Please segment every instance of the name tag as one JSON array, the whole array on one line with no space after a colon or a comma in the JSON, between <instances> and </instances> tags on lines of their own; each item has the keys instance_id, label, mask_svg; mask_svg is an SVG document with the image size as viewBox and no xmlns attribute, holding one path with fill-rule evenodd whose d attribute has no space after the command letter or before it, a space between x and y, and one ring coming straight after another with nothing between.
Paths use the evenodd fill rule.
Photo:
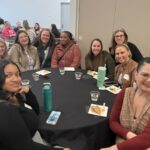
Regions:
<instances>
[{"instance_id":1,"label":"name tag","mask_svg":"<svg viewBox=\"0 0 150 150\"><path fill-rule=\"evenodd\" d=\"M128 74L124 74L123 79L129 80L129 75Z\"/></svg>"},{"instance_id":2,"label":"name tag","mask_svg":"<svg viewBox=\"0 0 150 150\"><path fill-rule=\"evenodd\" d=\"M32 107L29 105L25 103L24 106L27 108L32 110Z\"/></svg>"}]
</instances>

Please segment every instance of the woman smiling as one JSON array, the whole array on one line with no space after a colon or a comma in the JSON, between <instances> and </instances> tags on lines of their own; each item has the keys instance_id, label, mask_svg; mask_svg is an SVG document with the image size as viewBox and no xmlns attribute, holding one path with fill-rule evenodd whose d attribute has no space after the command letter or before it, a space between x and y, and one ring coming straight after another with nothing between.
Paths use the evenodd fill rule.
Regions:
<instances>
[{"instance_id":1,"label":"woman smiling","mask_svg":"<svg viewBox=\"0 0 150 150\"><path fill-rule=\"evenodd\" d=\"M111 130L117 135L116 142L116 144L110 147L106 148L102 148L101 150L147 150L150 146L150 93L150 57L147 57L140 61L135 72L135 76L136 86L134 87L129 87L121 91L116 98L116 99L113 106L109 121Z\"/></svg>"},{"instance_id":2,"label":"woman smiling","mask_svg":"<svg viewBox=\"0 0 150 150\"><path fill-rule=\"evenodd\" d=\"M91 43L89 53L86 55L85 60L85 65L87 70L98 71L98 67L101 66L107 65L106 66L106 75L110 80L114 80L114 73L115 63L111 56L108 52L103 50L103 45L101 40L97 38L95 39L93 39Z\"/></svg>"},{"instance_id":3,"label":"woman smiling","mask_svg":"<svg viewBox=\"0 0 150 150\"><path fill-rule=\"evenodd\" d=\"M27 31L19 30L17 33L17 34L16 38L15 43L10 49L8 54L10 59L16 63L20 69L21 71L22 72L30 70L39 69L40 67L39 57L37 51L36 47L32 46L30 40L30 39L27 33L25 32Z\"/></svg>"},{"instance_id":4,"label":"woman smiling","mask_svg":"<svg viewBox=\"0 0 150 150\"><path fill-rule=\"evenodd\" d=\"M129 48L126 44L123 44L116 46L115 53L115 58L118 63L119 63L115 68L115 80L120 84L122 88L126 88L127 87L132 86L135 80L135 73L137 65L137 64L133 59L132 61L132 56Z\"/></svg>"},{"instance_id":5,"label":"woman smiling","mask_svg":"<svg viewBox=\"0 0 150 150\"><path fill-rule=\"evenodd\" d=\"M68 148L54 148L48 145L44 145L37 143L32 140L32 138L37 130L38 128L38 122L39 106L36 97L29 88L30 87L21 85L21 73L17 65L13 62L9 60L0 60L0 116L1 120L0 127L0 149L3 150L57 150L71 150Z\"/></svg>"}]
</instances>

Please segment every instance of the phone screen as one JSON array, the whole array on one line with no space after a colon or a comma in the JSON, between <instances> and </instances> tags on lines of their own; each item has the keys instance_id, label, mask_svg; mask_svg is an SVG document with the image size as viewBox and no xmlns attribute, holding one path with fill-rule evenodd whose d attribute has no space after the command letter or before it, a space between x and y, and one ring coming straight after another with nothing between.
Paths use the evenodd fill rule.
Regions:
<instances>
[{"instance_id":1,"label":"phone screen","mask_svg":"<svg viewBox=\"0 0 150 150\"><path fill-rule=\"evenodd\" d=\"M61 114L61 112L59 111L52 111L49 116L47 120L46 121L47 124L55 125L57 122Z\"/></svg>"}]
</instances>

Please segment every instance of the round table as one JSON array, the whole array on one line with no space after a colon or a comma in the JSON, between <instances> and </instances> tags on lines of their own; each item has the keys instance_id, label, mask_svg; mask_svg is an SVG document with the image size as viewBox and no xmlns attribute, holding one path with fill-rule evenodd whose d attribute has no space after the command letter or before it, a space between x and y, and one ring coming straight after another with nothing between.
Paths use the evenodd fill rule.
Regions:
<instances>
[{"instance_id":1,"label":"round table","mask_svg":"<svg viewBox=\"0 0 150 150\"><path fill-rule=\"evenodd\" d=\"M77 70L83 72L83 76L80 80L76 80L75 77L74 71L67 71L64 75L60 75L59 70L57 69L50 69L51 73L45 76L40 76L40 81L33 81L32 76L33 71L23 72L23 79L28 78L30 81L31 88L38 100L41 109L39 129L40 129L47 140L51 141L51 143L62 144L67 145L68 140L68 136L70 139L73 134L77 139L80 132L84 130L84 135L86 138L95 132L97 132L99 127L101 127L100 130L104 134L106 133L105 129L108 130L108 117L101 117L88 114L88 108L93 102L90 97L90 90L98 90L97 86L97 81L91 77L86 75L86 70ZM50 82L52 87L53 105L53 110L61 111L61 115L56 125L52 125L46 124L46 120L49 114L43 111L43 106L42 87L44 82ZM115 95L105 90L100 91L100 95L98 101L93 103L102 105L104 102L108 108L108 116L110 112L113 102ZM94 150L95 146L92 141L91 147L90 150ZM103 136L105 140L106 135L98 135ZM89 145L89 142L83 141ZM85 138L82 135L81 139ZM65 135L67 139L65 142ZM78 150L81 148L76 147ZM75 141L75 147L77 144ZM62 138L64 135L64 139Z\"/></svg>"}]
</instances>

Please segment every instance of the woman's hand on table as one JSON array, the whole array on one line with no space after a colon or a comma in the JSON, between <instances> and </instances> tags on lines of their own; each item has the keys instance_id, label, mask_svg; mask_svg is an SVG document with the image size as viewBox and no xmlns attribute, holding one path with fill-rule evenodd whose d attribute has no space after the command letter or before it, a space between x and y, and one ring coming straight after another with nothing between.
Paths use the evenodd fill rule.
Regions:
<instances>
[{"instance_id":1,"label":"woman's hand on table","mask_svg":"<svg viewBox=\"0 0 150 150\"><path fill-rule=\"evenodd\" d=\"M113 146L105 148L101 148L100 150L118 150L117 146L115 145L113 145Z\"/></svg>"}]
</instances>

